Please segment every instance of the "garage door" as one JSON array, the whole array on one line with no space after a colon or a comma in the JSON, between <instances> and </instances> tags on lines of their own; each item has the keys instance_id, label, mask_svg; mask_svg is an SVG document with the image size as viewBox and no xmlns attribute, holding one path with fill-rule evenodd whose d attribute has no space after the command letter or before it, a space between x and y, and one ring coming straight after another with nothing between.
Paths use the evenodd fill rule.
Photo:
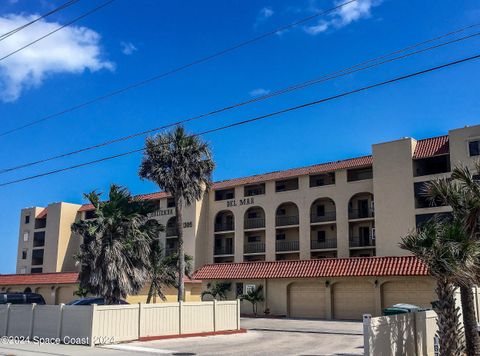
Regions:
<instances>
[{"instance_id":1,"label":"garage door","mask_svg":"<svg viewBox=\"0 0 480 356\"><path fill-rule=\"evenodd\" d=\"M431 308L431 302L437 299L433 286L425 282L407 281L396 281L394 282L388 282L382 285L382 306L383 308L391 306L398 303L403 303L412 304L427 308Z\"/></svg>"},{"instance_id":2,"label":"garage door","mask_svg":"<svg viewBox=\"0 0 480 356\"><path fill-rule=\"evenodd\" d=\"M367 282L340 282L333 285L333 319L360 320L365 313L374 314L374 289L373 285Z\"/></svg>"},{"instance_id":3,"label":"garage door","mask_svg":"<svg viewBox=\"0 0 480 356\"><path fill-rule=\"evenodd\" d=\"M325 318L325 288L322 284L316 283L294 283L289 286L289 317L308 318Z\"/></svg>"}]
</instances>

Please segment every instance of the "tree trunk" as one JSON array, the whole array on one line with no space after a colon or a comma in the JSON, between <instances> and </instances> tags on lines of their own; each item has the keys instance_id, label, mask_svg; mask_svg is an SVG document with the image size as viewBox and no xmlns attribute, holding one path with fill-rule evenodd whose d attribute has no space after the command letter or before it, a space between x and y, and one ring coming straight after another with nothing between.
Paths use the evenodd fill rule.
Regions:
<instances>
[{"instance_id":1,"label":"tree trunk","mask_svg":"<svg viewBox=\"0 0 480 356\"><path fill-rule=\"evenodd\" d=\"M472 289L472 286L461 286L460 289L461 295L461 299L463 318L466 342L466 352L468 356L476 356L480 355L480 338L477 329L477 322L476 318L474 297Z\"/></svg>"},{"instance_id":2,"label":"tree trunk","mask_svg":"<svg viewBox=\"0 0 480 356\"><path fill-rule=\"evenodd\" d=\"M152 297L154 293L154 283L152 282L150 286L148 294L146 303L149 304L151 301Z\"/></svg>"},{"instance_id":3,"label":"tree trunk","mask_svg":"<svg viewBox=\"0 0 480 356\"><path fill-rule=\"evenodd\" d=\"M182 200L179 196L175 196L175 206L176 218L178 234L178 296L177 301L184 301L184 287L185 265L185 256L183 236L183 221Z\"/></svg>"},{"instance_id":4,"label":"tree trunk","mask_svg":"<svg viewBox=\"0 0 480 356\"><path fill-rule=\"evenodd\" d=\"M441 280L437 280L436 293L439 299L434 309L437 314L437 322L438 330L437 335L439 339L440 356L459 356L464 354L465 346L465 342L464 335L461 329L459 308L455 304L455 287L450 283L443 279Z\"/></svg>"}]
</instances>

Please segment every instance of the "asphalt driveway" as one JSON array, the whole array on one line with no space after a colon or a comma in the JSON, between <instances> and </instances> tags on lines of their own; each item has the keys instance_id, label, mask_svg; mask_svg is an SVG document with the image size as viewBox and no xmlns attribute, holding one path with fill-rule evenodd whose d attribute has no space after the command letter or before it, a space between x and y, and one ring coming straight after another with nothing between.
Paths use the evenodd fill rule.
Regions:
<instances>
[{"instance_id":1,"label":"asphalt driveway","mask_svg":"<svg viewBox=\"0 0 480 356\"><path fill-rule=\"evenodd\" d=\"M162 340L143 342L136 342L92 348L63 345L0 345L0 355L82 355L86 354L90 356L105 355L174 355L178 356L199 355L283 355L363 355L362 322L321 321L290 319L256 319L242 318L242 327L248 329L247 333L237 334Z\"/></svg>"}]
</instances>

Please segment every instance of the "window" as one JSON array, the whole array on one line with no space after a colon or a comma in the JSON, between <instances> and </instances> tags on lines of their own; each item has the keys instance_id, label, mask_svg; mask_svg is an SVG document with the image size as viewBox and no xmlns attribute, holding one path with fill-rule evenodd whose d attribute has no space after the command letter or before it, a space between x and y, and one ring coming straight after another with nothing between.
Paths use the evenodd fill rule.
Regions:
<instances>
[{"instance_id":1,"label":"window","mask_svg":"<svg viewBox=\"0 0 480 356\"><path fill-rule=\"evenodd\" d=\"M432 213L428 214L420 214L416 215L416 227L419 228L421 227L430 220L434 217L435 217L439 219L449 219L453 216L452 215L451 213Z\"/></svg>"},{"instance_id":2,"label":"window","mask_svg":"<svg viewBox=\"0 0 480 356\"><path fill-rule=\"evenodd\" d=\"M37 273L41 273L43 272L43 268L38 268L38 267L36 268L31 268L31 273L33 274Z\"/></svg>"},{"instance_id":3,"label":"window","mask_svg":"<svg viewBox=\"0 0 480 356\"><path fill-rule=\"evenodd\" d=\"M317 216L320 217L325 216L325 205L317 205L316 208L317 212Z\"/></svg>"},{"instance_id":4,"label":"window","mask_svg":"<svg viewBox=\"0 0 480 356\"><path fill-rule=\"evenodd\" d=\"M22 252L22 259L25 260L27 259L27 256L28 250L24 249Z\"/></svg>"},{"instance_id":5,"label":"window","mask_svg":"<svg viewBox=\"0 0 480 356\"><path fill-rule=\"evenodd\" d=\"M97 218L96 217L95 210L87 210L89 211L85 211L85 218L86 220L91 219Z\"/></svg>"},{"instance_id":6,"label":"window","mask_svg":"<svg viewBox=\"0 0 480 356\"><path fill-rule=\"evenodd\" d=\"M286 239L286 236L284 232L278 232L276 235L276 240L278 241L282 241Z\"/></svg>"},{"instance_id":7,"label":"window","mask_svg":"<svg viewBox=\"0 0 480 356\"><path fill-rule=\"evenodd\" d=\"M46 222L47 224L46 218L36 218L35 221L35 229L45 228L46 226Z\"/></svg>"},{"instance_id":8,"label":"window","mask_svg":"<svg viewBox=\"0 0 480 356\"><path fill-rule=\"evenodd\" d=\"M475 141L471 141L468 143L469 149L469 155L472 156L479 156L480 154L480 140L473 140Z\"/></svg>"},{"instance_id":9,"label":"window","mask_svg":"<svg viewBox=\"0 0 480 356\"><path fill-rule=\"evenodd\" d=\"M38 249L32 251L32 265L43 265L44 253L44 249Z\"/></svg>"},{"instance_id":10,"label":"window","mask_svg":"<svg viewBox=\"0 0 480 356\"><path fill-rule=\"evenodd\" d=\"M284 208L278 208L277 211L277 216L285 216L286 214L286 209Z\"/></svg>"},{"instance_id":11,"label":"window","mask_svg":"<svg viewBox=\"0 0 480 356\"><path fill-rule=\"evenodd\" d=\"M326 240L326 231L322 230L318 230L320 231L317 231L317 242L322 243L324 243Z\"/></svg>"},{"instance_id":12,"label":"window","mask_svg":"<svg viewBox=\"0 0 480 356\"><path fill-rule=\"evenodd\" d=\"M175 206L175 199L173 198L167 198L167 208L174 208Z\"/></svg>"},{"instance_id":13,"label":"window","mask_svg":"<svg viewBox=\"0 0 480 356\"><path fill-rule=\"evenodd\" d=\"M29 224L30 222L30 215L26 215L24 218L24 222L25 224Z\"/></svg>"},{"instance_id":14,"label":"window","mask_svg":"<svg viewBox=\"0 0 480 356\"><path fill-rule=\"evenodd\" d=\"M310 176L310 187L315 187L327 185L335 184L335 172L331 172L329 173L314 175Z\"/></svg>"},{"instance_id":15,"label":"window","mask_svg":"<svg viewBox=\"0 0 480 356\"><path fill-rule=\"evenodd\" d=\"M450 155L443 155L441 156L437 156L420 159L413 160L413 164L414 176L422 176L450 172Z\"/></svg>"},{"instance_id":16,"label":"window","mask_svg":"<svg viewBox=\"0 0 480 356\"><path fill-rule=\"evenodd\" d=\"M41 247L45 245L45 232L43 231L39 232L35 232L34 234L33 241L33 247Z\"/></svg>"},{"instance_id":17,"label":"window","mask_svg":"<svg viewBox=\"0 0 480 356\"><path fill-rule=\"evenodd\" d=\"M297 190L298 188L298 178L294 178L292 179L284 180L280 181L276 181L275 184L276 192L280 192L292 190Z\"/></svg>"},{"instance_id":18,"label":"window","mask_svg":"<svg viewBox=\"0 0 480 356\"><path fill-rule=\"evenodd\" d=\"M247 217L249 219L254 219L258 217L258 216L257 212L248 212Z\"/></svg>"},{"instance_id":19,"label":"window","mask_svg":"<svg viewBox=\"0 0 480 356\"><path fill-rule=\"evenodd\" d=\"M352 169L348 170L347 173L347 181L349 182L362 180L371 179L373 178L373 172L372 167L365 167L367 168Z\"/></svg>"},{"instance_id":20,"label":"window","mask_svg":"<svg viewBox=\"0 0 480 356\"><path fill-rule=\"evenodd\" d=\"M243 283L236 283L236 296L237 298L242 295L243 295L244 286Z\"/></svg>"},{"instance_id":21,"label":"window","mask_svg":"<svg viewBox=\"0 0 480 356\"><path fill-rule=\"evenodd\" d=\"M252 243L259 242L261 241L261 237L259 236L248 236L247 241L248 239L248 243Z\"/></svg>"},{"instance_id":22,"label":"window","mask_svg":"<svg viewBox=\"0 0 480 356\"><path fill-rule=\"evenodd\" d=\"M29 238L29 232L24 232L23 237L24 242L28 242Z\"/></svg>"},{"instance_id":23,"label":"window","mask_svg":"<svg viewBox=\"0 0 480 356\"><path fill-rule=\"evenodd\" d=\"M265 183L259 183L261 184L249 185L244 187L244 196L252 196L265 194Z\"/></svg>"},{"instance_id":24,"label":"window","mask_svg":"<svg viewBox=\"0 0 480 356\"><path fill-rule=\"evenodd\" d=\"M216 190L215 193L215 200L217 201L234 199L235 197L235 193L234 189L225 189L223 190Z\"/></svg>"}]
</instances>

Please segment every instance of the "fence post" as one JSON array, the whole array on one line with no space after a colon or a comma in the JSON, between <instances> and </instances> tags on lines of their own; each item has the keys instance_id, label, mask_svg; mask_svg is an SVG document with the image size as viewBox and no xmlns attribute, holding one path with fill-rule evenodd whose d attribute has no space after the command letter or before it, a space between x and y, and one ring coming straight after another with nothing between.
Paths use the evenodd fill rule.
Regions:
<instances>
[{"instance_id":1,"label":"fence post","mask_svg":"<svg viewBox=\"0 0 480 356\"><path fill-rule=\"evenodd\" d=\"M58 326L57 335L60 340L61 337L62 326L63 320L63 309L65 304L63 303L62 302L59 306L60 309L59 316Z\"/></svg>"},{"instance_id":2,"label":"fence post","mask_svg":"<svg viewBox=\"0 0 480 356\"><path fill-rule=\"evenodd\" d=\"M5 335L3 336L8 336L9 328L10 311L11 303L6 304L7 306L7 310L5 331Z\"/></svg>"},{"instance_id":3,"label":"fence post","mask_svg":"<svg viewBox=\"0 0 480 356\"><path fill-rule=\"evenodd\" d=\"M372 315L370 314L364 314L363 317L363 325L364 345L364 355L366 356L370 356L371 354L370 345L370 341L371 321Z\"/></svg>"},{"instance_id":4,"label":"fence post","mask_svg":"<svg viewBox=\"0 0 480 356\"><path fill-rule=\"evenodd\" d=\"M237 305L237 311L236 315L237 319L237 330L240 330L241 327L240 322L241 308L240 299L236 299Z\"/></svg>"},{"instance_id":5,"label":"fence post","mask_svg":"<svg viewBox=\"0 0 480 356\"><path fill-rule=\"evenodd\" d=\"M138 303L139 305L138 323L138 339L140 339L142 335L142 322L143 312L142 303Z\"/></svg>"},{"instance_id":6,"label":"fence post","mask_svg":"<svg viewBox=\"0 0 480 356\"><path fill-rule=\"evenodd\" d=\"M91 324L90 336L89 345L90 347L94 347L95 345L94 339L95 333L95 322L97 310L97 304L93 304L92 306L91 313L91 319L92 317Z\"/></svg>"},{"instance_id":7,"label":"fence post","mask_svg":"<svg viewBox=\"0 0 480 356\"><path fill-rule=\"evenodd\" d=\"M178 302L179 306L179 335L183 334L182 333L182 313L183 305L183 301L180 301Z\"/></svg>"},{"instance_id":8,"label":"fence post","mask_svg":"<svg viewBox=\"0 0 480 356\"><path fill-rule=\"evenodd\" d=\"M216 332L217 328L217 301L215 298L213 301L213 331Z\"/></svg>"},{"instance_id":9,"label":"fence post","mask_svg":"<svg viewBox=\"0 0 480 356\"><path fill-rule=\"evenodd\" d=\"M31 315L29 329L29 337L32 338L33 338L34 319L35 309L36 305L37 305L36 303L32 303L31 306Z\"/></svg>"}]
</instances>

